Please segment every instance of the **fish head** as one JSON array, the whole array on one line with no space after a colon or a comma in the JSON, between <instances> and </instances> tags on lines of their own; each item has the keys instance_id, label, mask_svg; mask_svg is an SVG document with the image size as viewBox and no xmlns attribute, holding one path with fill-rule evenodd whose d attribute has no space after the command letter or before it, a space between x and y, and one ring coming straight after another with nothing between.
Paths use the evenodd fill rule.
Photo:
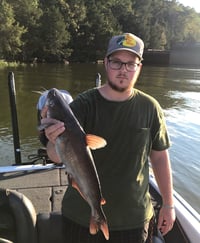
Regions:
<instances>
[{"instance_id":1,"label":"fish head","mask_svg":"<svg viewBox=\"0 0 200 243\"><path fill-rule=\"evenodd\" d=\"M44 104L48 107L47 116L64 122L65 116L63 112L64 110L69 109L69 107L68 103L65 99L62 94L58 89L54 88L53 88L49 90L47 97L46 104Z\"/></svg>"}]
</instances>

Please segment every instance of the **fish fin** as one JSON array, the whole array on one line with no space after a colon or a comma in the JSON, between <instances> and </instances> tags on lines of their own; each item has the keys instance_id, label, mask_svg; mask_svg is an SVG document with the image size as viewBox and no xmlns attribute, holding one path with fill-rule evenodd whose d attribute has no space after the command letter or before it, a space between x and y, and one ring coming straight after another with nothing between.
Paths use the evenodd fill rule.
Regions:
<instances>
[{"instance_id":1,"label":"fish fin","mask_svg":"<svg viewBox=\"0 0 200 243\"><path fill-rule=\"evenodd\" d=\"M100 228L103 233L106 240L109 240L109 233L108 226L106 222L103 222L100 226Z\"/></svg>"},{"instance_id":2,"label":"fish fin","mask_svg":"<svg viewBox=\"0 0 200 243\"><path fill-rule=\"evenodd\" d=\"M75 181L70 174L69 176L68 174L69 181L73 188L74 188L79 192L83 199L87 201L86 199L80 190L77 183Z\"/></svg>"},{"instance_id":3,"label":"fish fin","mask_svg":"<svg viewBox=\"0 0 200 243\"><path fill-rule=\"evenodd\" d=\"M94 150L100 148L105 147L107 143L106 140L99 136L98 136L91 134L87 134L86 137L86 142L89 147Z\"/></svg>"},{"instance_id":4,"label":"fish fin","mask_svg":"<svg viewBox=\"0 0 200 243\"><path fill-rule=\"evenodd\" d=\"M106 201L103 197L101 200L101 205L105 205L106 203Z\"/></svg>"},{"instance_id":5,"label":"fish fin","mask_svg":"<svg viewBox=\"0 0 200 243\"><path fill-rule=\"evenodd\" d=\"M103 233L106 240L109 240L109 232L107 222L105 220L101 220L101 222L100 223L96 222L94 217L91 217L90 224L90 232L92 235L96 234L99 230L100 228Z\"/></svg>"},{"instance_id":6,"label":"fish fin","mask_svg":"<svg viewBox=\"0 0 200 243\"><path fill-rule=\"evenodd\" d=\"M91 217L90 224L90 234L94 235L95 234L99 231L99 227L94 218L95 217Z\"/></svg>"}]
</instances>

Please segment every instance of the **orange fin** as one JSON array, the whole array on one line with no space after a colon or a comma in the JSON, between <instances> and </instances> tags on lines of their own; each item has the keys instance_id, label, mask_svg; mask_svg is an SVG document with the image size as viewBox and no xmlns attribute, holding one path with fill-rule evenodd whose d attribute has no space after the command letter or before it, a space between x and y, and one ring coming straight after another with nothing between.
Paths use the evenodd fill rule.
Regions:
<instances>
[{"instance_id":1,"label":"orange fin","mask_svg":"<svg viewBox=\"0 0 200 243\"><path fill-rule=\"evenodd\" d=\"M103 198L102 198L100 203L101 205L105 205L106 204L106 200Z\"/></svg>"},{"instance_id":2,"label":"orange fin","mask_svg":"<svg viewBox=\"0 0 200 243\"><path fill-rule=\"evenodd\" d=\"M86 142L89 147L94 150L100 148L105 147L107 143L106 140L99 136L94 135L90 134L87 134L86 137Z\"/></svg>"},{"instance_id":3,"label":"orange fin","mask_svg":"<svg viewBox=\"0 0 200 243\"><path fill-rule=\"evenodd\" d=\"M106 222L103 222L100 227L100 228L103 233L106 240L109 240L109 233L108 226Z\"/></svg>"},{"instance_id":4,"label":"orange fin","mask_svg":"<svg viewBox=\"0 0 200 243\"><path fill-rule=\"evenodd\" d=\"M98 224L96 223L93 217L92 217L90 221L90 234L95 235L99 230Z\"/></svg>"},{"instance_id":5,"label":"orange fin","mask_svg":"<svg viewBox=\"0 0 200 243\"><path fill-rule=\"evenodd\" d=\"M95 220L93 216L90 221L90 232L92 235L96 234L99 230L100 228L103 233L106 240L109 240L109 233L108 226L106 222L106 221L103 220L99 225L98 222L95 221Z\"/></svg>"},{"instance_id":6,"label":"orange fin","mask_svg":"<svg viewBox=\"0 0 200 243\"><path fill-rule=\"evenodd\" d=\"M86 199L80 190L77 183L75 181L71 176L68 176L70 182L73 188L74 188L79 192L83 199L87 201Z\"/></svg>"}]
</instances>

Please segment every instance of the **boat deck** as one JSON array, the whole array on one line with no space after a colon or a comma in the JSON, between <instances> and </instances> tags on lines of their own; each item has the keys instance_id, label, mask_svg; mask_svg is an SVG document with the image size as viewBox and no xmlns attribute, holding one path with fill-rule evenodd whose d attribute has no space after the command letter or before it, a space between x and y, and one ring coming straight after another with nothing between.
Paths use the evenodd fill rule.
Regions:
<instances>
[{"instance_id":1,"label":"boat deck","mask_svg":"<svg viewBox=\"0 0 200 243\"><path fill-rule=\"evenodd\" d=\"M46 166L40 165L33 165L34 169L33 171L29 165L24 171L23 168L25 166L18 166L16 171L9 172L8 170L1 170L0 176L1 188L7 188L15 190L24 195L32 202L34 208L35 214L34 212L35 217L36 231L35 235L29 243L47 243L64 242L62 236L61 211L61 202L65 192L67 188L68 183L67 178L64 167L59 167L51 164ZM175 243L179 242L184 243L189 243L186 236L179 230L178 220L175 225L173 230L165 237L166 242ZM161 204L161 200L160 196L150 184L150 192L152 197L152 201L156 212L158 212ZM4 235L0 234L0 237L2 237L10 240L14 243L17 236L9 233L11 232L6 232ZM5 222L2 223L2 219L0 219L0 226L5 224ZM26 242L19 242L22 243L28 243ZM7 224L7 217L6 218L6 222Z\"/></svg>"},{"instance_id":2,"label":"boat deck","mask_svg":"<svg viewBox=\"0 0 200 243\"><path fill-rule=\"evenodd\" d=\"M67 177L65 173L65 168L60 168L55 166L55 167L43 170L43 169L35 171L28 170L22 171L0 173L1 188L5 188L14 189L18 191L28 197L33 204L35 208L37 214L42 213L59 212L61 208L61 204L62 198L66 190L68 182L67 181Z\"/></svg>"}]
</instances>

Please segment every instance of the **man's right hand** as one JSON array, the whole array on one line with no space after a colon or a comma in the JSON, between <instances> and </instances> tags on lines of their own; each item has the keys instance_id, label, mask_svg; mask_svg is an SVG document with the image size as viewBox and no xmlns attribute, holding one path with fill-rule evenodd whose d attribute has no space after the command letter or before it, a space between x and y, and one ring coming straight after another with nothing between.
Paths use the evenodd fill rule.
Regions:
<instances>
[{"instance_id":1,"label":"man's right hand","mask_svg":"<svg viewBox=\"0 0 200 243\"><path fill-rule=\"evenodd\" d=\"M50 118L42 118L41 120L41 124L53 124L51 125L46 128L45 129L45 134L47 138L51 143L55 144L56 139L60 134L64 132L65 128L64 123L58 120Z\"/></svg>"},{"instance_id":2,"label":"man's right hand","mask_svg":"<svg viewBox=\"0 0 200 243\"><path fill-rule=\"evenodd\" d=\"M44 106L41 111L40 116L41 114L41 125L44 124L48 124L50 125L45 128L45 135L50 142L54 144L55 144L56 139L63 131L64 133L65 128L64 123L58 120L51 118L47 118L48 108L48 106Z\"/></svg>"}]
</instances>

